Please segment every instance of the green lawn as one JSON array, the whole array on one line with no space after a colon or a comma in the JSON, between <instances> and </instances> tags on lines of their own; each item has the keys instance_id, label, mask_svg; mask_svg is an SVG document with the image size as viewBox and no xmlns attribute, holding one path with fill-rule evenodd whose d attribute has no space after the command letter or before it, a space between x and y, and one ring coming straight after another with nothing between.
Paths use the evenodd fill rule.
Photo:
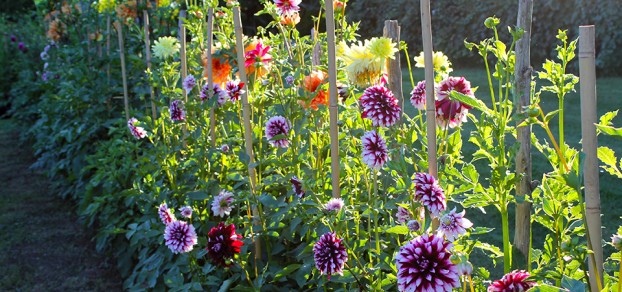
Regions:
<instances>
[{"instance_id":1,"label":"green lawn","mask_svg":"<svg viewBox=\"0 0 622 292\"><path fill-rule=\"evenodd\" d=\"M618 200L617 196L622 194L622 181L602 171L600 177L602 218L603 226L603 239L608 242L611 236L622 223L622 200ZM598 117L607 112L622 108L622 77L605 77L597 79L598 109ZM577 84L577 92L568 94L565 99L565 129L566 143L575 148L580 148L581 132L580 97L578 93L579 89ZM486 235L484 239L498 246L502 246L500 223L500 216L494 208L486 208L487 214L471 210L467 215L477 226L484 226L496 228L496 231ZM455 76L463 76L470 81L473 87L479 87L475 96L490 105L491 101L485 70L468 68L466 69L457 69L450 75ZM551 167L545 157L534 149L532 153L533 169L533 179L541 180L541 174L550 171ZM405 69L403 82L405 105L405 111L409 114L413 114L415 110L410 104L409 99L412 88L408 75L407 69ZM622 156L622 142L602 134L599 138L599 146L607 146L611 148L617 153L618 157ZM547 112L558 109L558 99L554 94L542 95L542 107ZM534 225L534 236L533 243L536 248L542 245L543 232L536 232L542 228ZM476 149L472 143L465 141L463 148L463 155L468 158ZM424 69L416 68L413 75L415 83L424 79ZM462 129L464 138L474 129L474 125L470 123L465 123ZM533 129L540 140L548 139L544 131L535 125ZM552 131L556 136L558 130L557 117L551 123ZM513 229L513 209L510 208L510 228ZM622 118L618 117L613 122L618 126L622 125ZM606 246L605 251L605 258L614 251ZM479 116L479 112L473 111L474 115ZM537 86L547 85L541 82ZM493 276L501 276L497 272ZM483 262L479 264L490 265Z\"/></svg>"}]
</instances>

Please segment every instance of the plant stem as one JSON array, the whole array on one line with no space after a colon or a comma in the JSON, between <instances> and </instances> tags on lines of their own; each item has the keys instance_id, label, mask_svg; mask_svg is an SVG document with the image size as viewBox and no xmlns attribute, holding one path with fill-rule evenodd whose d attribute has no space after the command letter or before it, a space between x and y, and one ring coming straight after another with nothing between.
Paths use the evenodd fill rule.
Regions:
<instances>
[{"instance_id":1,"label":"plant stem","mask_svg":"<svg viewBox=\"0 0 622 292\"><path fill-rule=\"evenodd\" d=\"M501 210L502 222L503 243L504 263L504 273L509 273L511 268L511 251L509 235L509 227L507 207L504 201L501 207L500 212Z\"/></svg>"}]
</instances>

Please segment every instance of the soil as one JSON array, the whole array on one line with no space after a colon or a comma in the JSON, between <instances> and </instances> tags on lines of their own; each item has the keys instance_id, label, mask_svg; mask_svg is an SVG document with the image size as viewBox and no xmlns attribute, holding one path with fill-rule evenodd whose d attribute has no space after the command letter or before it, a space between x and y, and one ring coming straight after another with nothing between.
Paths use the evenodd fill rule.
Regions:
<instances>
[{"instance_id":1,"label":"soil","mask_svg":"<svg viewBox=\"0 0 622 292\"><path fill-rule=\"evenodd\" d=\"M122 280L118 273L112 260L101 254L96 253L94 244L90 239L93 235L80 224L72 202L64 200L49 190L49 182L45 176L28 168L34 161L31 149L19 143L19 128L10 120L0 120L0 268L0 291L122 291Z\"/></svg>"}]
</instances>

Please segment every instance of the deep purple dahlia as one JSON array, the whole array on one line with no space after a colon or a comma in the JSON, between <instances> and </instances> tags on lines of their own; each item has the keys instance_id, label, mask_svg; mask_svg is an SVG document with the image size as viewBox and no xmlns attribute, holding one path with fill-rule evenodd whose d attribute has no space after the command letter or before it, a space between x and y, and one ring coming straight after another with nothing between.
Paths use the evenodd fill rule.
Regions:
<instances>
[{"instance_id":1,"label":"deep purple dahlia","mask_svg":"<svg viewBox=\"0 0 622 292\"><path fill-rule=\"evenodd\" d=\"M330 280L331 275L337 273L341 275L343 274L343 269L348 258L347 252L346 248L341 239L336 236L335 233L329 232L320 237L320 238L315 244L313 248L316 267L323 274L328 274L328 280Z\"/></svg>"},{"instance_id":2,"label":"deep purple dahlia","mask_svg":"<svg viewBox=\"0 0 622 292\"><path fill-rule=\"evenodd\" d=\"M413 182L415 185L415 199L419 201L424 207L426 207L432 216L437 217L439 216L440 212L446 209L446 204L444 192L435 179L432 175L424 173L416 173Z\"/></svg>"},{"instance_id":3,"label":"deep purple dahlia","mask_svg":"<svg viewBox=\"0 0 622 292\"><path fill-rule=\"evenodd\" d=\"M372 120L372 125L377 126L388 127L394 125L399 120L401 113L401 109L398 103L398 101L390 90L383 86L375 85L366 89L359 100L363 111L362 116L364 118L368 118Z\"/></svg>"},{"instance_id":4,"label":"deep purple dahlia","mask_svg":"<svg viewBox=\"0 0 622 292\"><path fill-rule=\"evenodd\" d=\"M236 232L234 223L226 226L224 222L220 222L217 226L212 228L208 234L208 240L207 247L208 255L216 265L227 267L233 265L233 261L235 254L239 254L244 243L238 238L242 238L241 235L234 233Z\"/></svg>"},{"instance_id":5,"label":"deep purple dahlia","mask_svg":"<svg viewBox=\"0 0 622 292\"><path fill-rule=\"evenodd\" d=\"M181 121L185 120L185 112L183 108L183 102L180 100L173 100L171 103L169 110L171 120L174 121Z\"/></svg>"},{"instance_id":6,"label":"deep purple dahlia","mask_svg":"<svg viewBox=\"0 0 622 292\"><path fill-rule=\"evenodd\" d=\"M286 137L288 136L290 128L289 122L285 118L281 116L274 116L267 121L265 125L265 134L266 138L272 146L286 148L289 146L289 141ZM274 138L280 135L286 136L285 137L278 138Z\"/></svg>"},{"instance_id":7,"label":"deep purple dahlia","mask_svg":"<svg viewBox=\"0 0 622 292\"><path fill-rule=\"evenodd\" d=\"M305 194L305 192L302 187L302 182L297 176L293 176L290 180L294 192L299 198L303 198Z\"/></svg>"}]
</instances>

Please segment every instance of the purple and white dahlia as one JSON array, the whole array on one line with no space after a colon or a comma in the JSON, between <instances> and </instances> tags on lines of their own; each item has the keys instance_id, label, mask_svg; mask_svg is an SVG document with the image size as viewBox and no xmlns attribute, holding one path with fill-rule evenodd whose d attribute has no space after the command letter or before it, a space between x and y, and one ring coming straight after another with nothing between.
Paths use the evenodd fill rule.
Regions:
<instances>
[{"instance_id":1,"label":"purple and white dahlia","mask_svg":"<svg viewBox=\"0 0 622 292\"><path fill-rule=\"evenodd\" d=\"M325 211L330 212L336 212L340 211L343 207L344 206L344 202L343 199L339 198L333 198L329 200L324 206Z\"/></svg>"},{"instance_id":2,"label":"purple and white dahlia","mask_svg":"<svg viewBox=\"0 0 622 292\"><path fill-rule=\"evenodd\" d=\"M175 254L188 252L192 250L194 245L196 245L197 241L197 236L194 226L183 221L178 221L176 220L167 225L165 231L164 237L166 246Z\"/></svg>"},{"instance_id":3,"label":"purple and white dahlia","mask_svg":"<svg viewBox=\"0 0 622 292\"><path fill-rule=\"evenodd\" d=\"M144 128L136 126L136 123L138 123L138 120L135 118L133 117L128 120L128 127L132 135L137 139L141 139L145 137L146 137L147 134Z\"/></svg>"},{"instance_id":4,"label":"purple and white dahlia","mask_svg":"<svg viewBox=\"0 0 622 292\"><path fill-rule=\"evenodd\" d=\"M166 203L162 203L159 207L158 209L158 213L160 218L163 223L163 224L167 225L171 223L176 220L176 219L173 213L171 213Z\"/></svg>"},{"instance_id":5,"label":"purple and white dahlia","mask_svg":"<svg viewBox=\"0 0 622 292\"><path fill-rule=\"evenodd\" d=\"M536 282L526 280L530 275L527 271L521 270L515 270L503 276L502 279L494 281L487 289L488 292L523 292L529 290L529 288L536 286Z\"/></svg>"},{"instance_id":6,"label":"purple and white dahlia","mask_svg":"<svg viewBox=\"0 0 622 292\"><path fill-rule=\"evenodd\" d=\"M390 90L383 86L375 85L366 89L359 100L363 111L362 116L364 118L368 118L372 121L372 125L375 126L389 127L395 124L399 120L401 113L401 109L398 103L398 101Z\"/></svg>"},{"instance_id":7,"label":"purple and white dahlia","mask_svg":"<svg viewBox=\"0 0 622 292\"><path fill-rule=\"evenodd\" d=\"M456 213L456 207L453 210L446 214L442 216L440 220L440 224L438 228L439 236L444 235L448 241L452 242L456 240L462 234L466 233L466 229L472 227L473 223L468 219L464 218L465 210L459 213Z\"/></svg>"},{"instance_id":8,"label":"purple and white dahlia","mask_svg":"<svg viewBox=\"0 0 622 292\"><path fill-rule=\"evenodd\" d=\"M373 169L380 169L389 159L388 155L388 151L387 147L386 142L376 131L372 130L373 131L366 132L361 139L363 147L362 153L363 157L363 162Z\"/></svg>"},{"instance_id":9,"label":"purple and white dahlia","mask_svg":"<svg viewBox=\"0 0 622 292\"><path fill-rule=\"evenodd\" d=\"M439 216L440 212L446 209L446 202L444 192L435 179L432 175L424 173L416 173L413 182L415 185L415 199L419 201L424 207L426 207L432 216L437 217Z\"/></svg>"},{"instance_id":10,"label":"purple and white dahlia","mask_svg":"<svg viewBox=\"0 0 622 292\"><path fill-rule=\"evenodd\" d=\"M461 123L466 121L468 110L472 108L472 107L462 103L459 101L451 99L450 94L453 91L475 98L469 82L463 77L449 77L441 82L440 83L437 88L437 100L435 101L436 113L436 118L437 124L443 128L449 127L453 128L460 125Z\"/></svg>"},{"instance_id":11,"label":"purple and white dahlia","mask_svg":"<svg viewBox=\"0 0 622 292\"><path fill-rule=\"evenodd\" d=\"M302 182L297 176L293 176L290 180L294 192L299 198L303 198L305 194L305 192L302 187Z\"/></svg>"},{"instance_id":12,"label":"purple and white dahlia","mask_svg":"<svg viewBox=\"0 0 622 292\"><path fill-rule=\"evenodd\" d=\"M227 100L227 92L226 92L216 83L214 83L212 89L212 94L211 99L216 98L217 100L218 105L221 106L225 104ZM199 96L202 102L206 101L209 97L209 88L208 84L205 84L202 88Z\"/></svg>"},{"instance_id":13,"label":"purple and white dahlia","mask_svg":"<svg viewBox=\"0 0 622 292\"><path fill-rule=\"evenodd\" d=\"M399 224L403 224L407 222L412 219L412 217L410 211L404 207L398 206L398 209L395 216L396 216L396 223Z\"/></svg>"},{"instance_id":14,"label":"purple and white dahlia","mask_svg":"<svg viewBox=\"0 0 622 292\"><path fill-rule=\"evenodd\" d=\"M320 238L315 244L313 248L314 256L316 267L323 274L327 274L329 281L332 274L338 274L343 275L343 269L348 258L347 250L341 239L336 236L335 233L329 232L320 237Z\"/></svg>"},{"instance_id":15,"label":"purple and white dahlia","mask_svg":"<svg viewBox=\"0 0 622 292\"><path fill-rule=\"evenodd\" d=\"M194 76L193 75L189 75L183 80L182 85L183 89L187 92L186 93L190 92L196 85L196 80Z\"/></svg>"},{"instance_id":16,"label":"purple and white dahlia","mask_svg":"<svg viewBox=\"0 0 622 292\"><path fill-rule=\"evenodd\" d=\"M173 100L171 103L169 110L171 120L174 121L181 121L185 120L185 112L183 108L183 102L180 100Z\"/></svg>"},{"instance_id":17,"label":"purple and white dahlia","mask_svg":"<svg viewBox=\"0 0 622 292\"><path fill-rule=\"evenodd\" d=\"M186 206L182 207L178 210L180 211L182 216L186 218L190 218L192 216L192 212L193 212L191 207L189 206Z\"/></svg>"},{"instance_id":18,"label":"purple and white dahlia","mask_svg":"<svg viewBox=\"0 0 622 292\"><path fill-rule=\"evenodd\" d=\"M284 117L280 116L274 116L267 121L265 125L265 134L266 138L272 146L286 148L289 146L289 141L287 138L290 129L290 125L288 121ZM275 138L281 135L285 137Z\"/></svg>"},{"instance_id":19,"label":"purple and white dahlia","mask_svg":"<svg viewBox=\"0 0 622 292\"><path fill-rule=\"evenodd\" d=\"M239 100L240 99L240 95L244 93L246 91L243 89L245 84L243 82L237 81L227 81L225 88L226 93L230 101L235 102Z\"/></svg>"},{"instance_id":20,"label":"purple and white dahlia","mask_svg":"<svg viewBox=\"0 0 622 292\"><path fill-rule=\"evenodd\" d=\"M221 190L221 191L214 199L212 206L212 210L215 216L225 217L225 215L229 215L233 208L232 203L234 199L233 198L234 194L230 192L225 190Z\"/></svg>"},{"instance_id":21,"label":"purple and white dahlia","mask_svg":"<svg viewBox=\"0 0 622 292\"><path fill-rule=\"evenodd\" d=\"M453 288L456 288L460 286L458 271L456 265L450 261L452 244L446 241L441 237L425 234L414 239L402 246L396 256L397 277L398 291L419 291L442 292L451 292Z\"/></svg>"},{"instance_id":22,"label":"purple and white dahlia","mask_svg":"<svg viewBox=\"0 0 622 292\"><path fill-rule=\"evenodd\" d=\"M412 90L410 99L411 103L416 109L421 110L425 110L426 100L426 84L425 80L417 83L416 87Z\"/></svg>"}]
</instances>

